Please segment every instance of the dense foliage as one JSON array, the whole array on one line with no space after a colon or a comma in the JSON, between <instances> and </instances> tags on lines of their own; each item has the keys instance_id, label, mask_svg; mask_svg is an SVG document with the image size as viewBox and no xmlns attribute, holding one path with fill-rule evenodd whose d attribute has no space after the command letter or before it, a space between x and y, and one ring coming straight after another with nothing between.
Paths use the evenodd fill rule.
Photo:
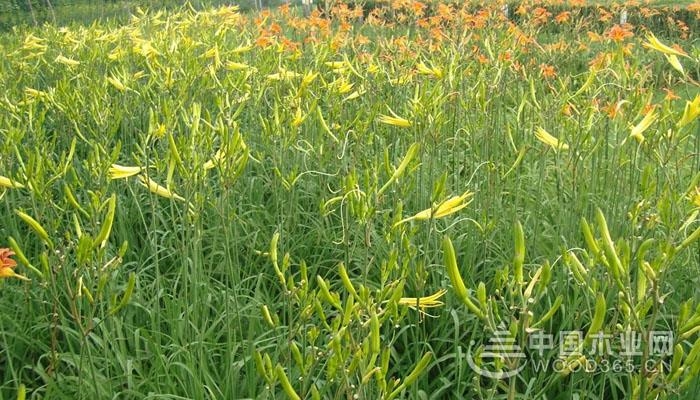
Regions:
<instances>
[{"instance_id":1,"label":"dense foliage","mask_svg":"<svg viewBox=\"0 0 700 400\"><path fill-rule=\"evenodd\" d=\"M700 48L694 28L700 9L697 4L679 10L641 6L585 7L581 1L566 4L466 5L399 0L381 8L336 2L315 10L287 7L247 14L233 7L155 11L137 9L127 22L15 28L0 39L0 194L0 279L0 393L0 398L278 398L580 398L693 398L700 386L700 130Z\"/></svg>"}]
</instances>

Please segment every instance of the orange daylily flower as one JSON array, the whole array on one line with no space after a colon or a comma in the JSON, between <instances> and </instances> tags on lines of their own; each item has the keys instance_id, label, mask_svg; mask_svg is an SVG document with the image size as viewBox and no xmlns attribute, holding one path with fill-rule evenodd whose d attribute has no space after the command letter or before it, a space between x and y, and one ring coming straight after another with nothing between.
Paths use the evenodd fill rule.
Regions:
<instances>
[{"instance_id":1,"label":"orange daylily flower","mask_svg":"<svg viewBox=\"0 0 700 400\"><path fill-rule=\"evenodd\" d=\"M566 22L570 21L571 12L569 11L564 11L560 13L555 17L555 21L560 24L566 23Z\"/></svg>"},{"instance_id":2,"label":"orange daylily flower","mask_svg":"<svg viewBox=\"0 0 700 400\"><path fill-rule=\"evenodd\" d=\"M680 99L680 96L679 96L672 90L668 88L663 88L662 90L666 93L665 98L665 100L669 100L669 101L673 100Z\"/></svg>"},{"instance_id":3,"label":"orange daylily flower","mask_svg":"<svg viewBox=\"0 0 700 400\"><path fill-rule=\"evenodd\" d=\"M625 39L633 37L634 35L632 31L620 25L616 24L608 31L606 36L611 40L615 42L623 42Z\"/></svg>"},{"instance_id":4,"label":"orange daylily flower","mask_svg":"<svg viewBox=\"0 0 700 400\"><path fill-rule=\"evenodd\" d=\"M17 265L16 261L10 257L16 254L11 250L7 248L0 248L0 278L12 278L12 277L24 280L30 280L25 277L14 272L14 269Z\"/></svg>"},{"instance_id":5,"label":"orange daylily flower","mask_svg":"<svg viewBox=\"0 0 700 400\"><path fill-rule=\"evenodd\" d=\"M540 71L541 75L545 78L553 78L557 76L555 67L548 64L541 64L540 67Z\"/></svg>"}]
</instances>

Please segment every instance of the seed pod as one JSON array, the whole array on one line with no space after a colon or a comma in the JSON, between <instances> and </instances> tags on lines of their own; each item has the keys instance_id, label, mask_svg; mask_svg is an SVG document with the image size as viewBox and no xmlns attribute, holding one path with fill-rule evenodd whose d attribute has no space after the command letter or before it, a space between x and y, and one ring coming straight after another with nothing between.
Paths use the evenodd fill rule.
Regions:
<instances>
[{"instance_id":1,"label":"seed pod","mask_svg":"<svg viewBox=\"0 0 700 400\"><path fill-rule=\"evenodd\" d=\"M49 238L48 234L41 224L33 218L27 214L19 210L15 210L15 212L23 221L29 225L31 229L35 231L35 232L43 242L47 244L51 248L53 248L53 244Z\"/></svg>"},{"instance_id":2,"label":"seed pod","mask_svg":"<svg viewBox=\"0 0 700 400\"><path fill-rule=\"evenodd\" d=\"M273 320L267 305L263 305L262 307L262 311L263 317L266 322L270 327L275 328L275 324Z\"/></svg>"},{"instance_id":3,"label":"seed pod","mask_svg":"<svg viewBox=\"0 0 700 400\"><path fill-rule=\"evenodd\" d=\"M643 261L641 264L642 270L646 276L654 285L657 280L657 276L656 273L651 266L647 261Z\"/></svg>"},{"instance_id":4,"label":"seed pod","mask_svg":"<svg viewBox=\"0 0 700 400\"><path fill-rule=\"evenodd\" d=\"M486 290L484 282L479 282L476 293L477 293L477 299L482 309L487 309L487 297Z\"/></svg>"},{"instance_id":5,"label":"seed pod","mask_svg":"<svg viewBox=\"0 0 700 400\"><path fill-rule=\"evenodd\" d=\"M255 350L253 354L253 357L257 371L258 371L259 375L263 376L265 380L269 383L271 379L266 369L264 364L263 359L259 351Z\"/></svg>"},{"instance_id":6,"label":"seed pod","mask_svg":"<svg viewBox=\"0 0 700 400\"><path fill-rule=\"evenodd\" d=\"M295 361L298 367L302 370L304 369L304 361L301 352L296 344L292 340L290 343L290 348L293 358Z\"/></svg>"},{"instance_id":7,"label":"seed pod","mask_svg":"<svg viewBox=\"0 0 700 400\"><path fill-rule=\"evenodd\" d=\"M684 364L689 367L694 371L700 370L700 337L695 342L688 354L685 360Z\"/></svg>"},{"instance_id":8,"label":"seed pod","mask_svg":"<svg viewBox=\"0 0 700 400\"><path fill-rule=\"evenodd\" d=\"M694 231L677 247L676 246L675 252L677 253L681 251L692 244L696 240L700 239L700 227L699 227Z\"/></svg>"},{"instance_id":9,"label":"seed pod","mask_svg":"<svg viewBox=\"0 0 700 400\"><path fill-rule=\"evenodd\" d=\"M26 388L24 384L20 384L18 388L17 395L17 400L26 400Z\"/></svg>"},{"instance_id":10,"label":"seed pod","mask_svg":"<svg viewBox=\"0 0 700 400\"><path fill-rule=\"evenodd\" d=\"M126 288L119 304L110 311L110 314L114 314L127 305L133 293L135 287L136 279L136 275L134 272L130 272L129 279Z\"/></svg>"},{"instance_id":11,"label":"seed pod","mask_svg":"<svg viewBox=\"0 0 700 400\"><path fill-rule=\"evenodd\" d=\"M41 277L43 277L43 273L42 273L35 267L31 264L19 246L14 238L11 235L8 239L8 243L18 261L28 268Z\"/></svg>"},{"instance_id":12,"label":"seed pod","mask_svg":"<svg viewBox=\"0 0 700 400\"><path fill-rule=\"evenodd\" d=\"M678 342L674 347L673 356L670 370L671 374L675 373L679 368L681 364L683 358L685 354L682 345Z\"/></svg>"},{"instance_id":13,"label":"seed pod","mask_svg":"<svg viewBox=\"0 0 700 400\"><path fill-rule=\"evenodd\" d=\"M70 188L67 184L64 184L63 188L64 194L69 204L70 204L83 215L87 217L89 217L89 215L80 205L72 192Z\"/></svg>"},{"instance_id":14,"label":"seed pod","mask_svg":"<svg viewBox=\"0 0 700 400\"><path fill-rule=\"evenodd\" d=\"M603 326L604 321L607 308L606 307L606 300L603 294L599 292L597 295L596 300L593 317L588 331L586 335L587 343L591 339L593 335L599 332Z\"/></svg>"},{"instance_id":15,"label":"seed pod","mask_svg":"<svg viewBox=\"0 0 700 400\"><path fill-rule=\"evenodd\" d=\"M516 221L514 225L514 236L515 252L513 262L515 282L520 285L524 283L523 270L524 261L525 255L525 240L524 235L523 228L520 222Z\"/></svg>"},{"instance_id":16,"label":"seed pod","mask_svg":"<svg viewBox=\"0 0 700 400\"><path fill-rule=\"evenodd\" d=\"M182 167L183 164L182 159L174 139L174 134L173 136L172 132L168 132L168 139L170 154L177 165L177 166Z\"/></svg>"},{"instance_id":17,"label":"seed pod","mask_svg":"<svg viewBox=\"0 0 700 400\"><path fill-rule=\"evenodd\" d=\"M402 391L415 382L422 373L425 370L432 358L432 352L427 352L416 365L416 366L413 370L395 390L391 392L387 398L387 400L390 400L401 394Z\"/></svg>"},{"instance_id":18,"label":"seed pod","mask_svg":"<svg viewBox=\"0 0 700 400\"><path fill-rule=\"evenodd\" d=\"M277 246L280 236L279 232L277 230L273 235L270 245L269 252L270 257L273 267L278 278L283 287L287 287L286 280L284 275L279 267L278 260L278 251Z\"/></svg>"},{"instance_id":19,"label":"seed pod","mask_svg":"<svg viewBox=\"0 0 700 400\"><path fill-rule=\"evenodd\" d=\"M277 364L275 368L275 373L281 385L283 390L288 397L293 400L301 400L301 398L295 391L289 381L282 366Z\"/></svg>"},{"instance_id":20,"label":"seed pod","mask_svg":"<svg viewBox=\"0 0 700 400\"><path fill-rule=\"evenodd\" d=\"M117 195L113 194L108 201L108 208L105 220L102 225L101 229L98 235L94 240L93 245L97 247L104 248L111 232L112 227L114 219L116 207L116 196Z\"/></svg>"},{"instance_id":21,"label":"seed pod","mask_svg":"<svg viewBox=\"0 0 700 400\"><path fill-rule=\"evenodd\" d=\"M621 279L623 268L619 257L616 251L604 216L601 210L598 207L596 217L597 223L603 239L603 249L613 277L618 281Z\"/></svg>"},{"instance_id":22,"label":"seed pod","mask_svg":"<svg viewBox=\"0 0 700 400\"><path fill-rule=\"evenodd\" d=\"M548 260L546 260L541 268L542 273L541 274L540 282L540 286L544 288L548 286L550 282L552 277L552 273L551 266Z\"/></svg>"},{"instance_id":23,"label":"seed pod","mask_svg":"<svg viewBox=\"0 0 700 400\"><path fill-rule=\"evenodd\" d=\"M340 262L338 268L339 268L339 272L343 285L348 292L355 298L359 300L359 297L348 275L347 271L343 262Z\"/></svg>"},{"instance_id":24,"label":"seed pod","mask_svg":"<svg viewBox=\"0 0 700 400\"><path fill-rule=\"evenodd\" d=\"M586 284L588 272L577 257L576 254L570 251L565 254L564 259L575 279L581 284Z\"/></svg>"},{"instance_id":25,"label":"seed pod","mask_svg":"<svg viewBox=\"0 0 700 400\"><path fill-rule=\"evenodd\" d=\"M381 195L388 187L402 176L409 164L412 160L418 153L420 149L420 143L415 143L411 145L402 161L393 173L388 181L381 187L377 193L377 195Z\"/></svg>"},{"instance_id":26,"label":"seed pod","mask_svg":"<svg viewBox=\"0 0 700 400\"><path fill-rule=\"evenodd\" d=\"M381 345L380 338L380 324L376 312L372 309L370 320L370 350L371 354L375 355L379 353Z\"/></svg>"},{"instance_id":27,"label":"seed pod","mask_svg":"<svg viewBox=\"0 0 700 400\"><path fill-rule=\"evenodd\" d=\"M339 299L332 296L326 283L321 276L317 276L317 282L319 286L321 297L325 299L331 305L341 311L342 311L342 306L340 303Z\"/></svg>"},{"instance_id":28,"label":"seed pod","mask_svg":"<svg viewBox=\"0 0 700 400\"><path fill-rule=\"evenodd\" d=\"M543 267L539 267L541 268L538 268L534 275L528 284L523 294L524 299L529 300L531 297L534 290L535 286L540 279L542 271L543 271Z\"/></svg>"},{"instance_id":29,"label":"seed pod","mask_svg":"<svg viewBox=\"0 0 700 400\"><path fill-rule=\"evenodd\" d=\"M584 217L582 217L580 223L583 235L584 235L584 239L589 249L593 254L594 256L598 256L600 253L600 248L592 233L591 227L587 221Z\"/></svg>"},{"instance_id":30,"label":"seed pod","mask_svg":"<svg viewBox=\"0 0 700 400\"><path fill-rule=\"evenodd\" d=\"M311 387L311 396L312 400L321 400L321 397L319 392L317 388L315 383L312 383L310 389Z\"/></svg>"},{"instance_id":31,"label":"seed pod","mask_svg":"<svg viewBox=\"0 0 700 400\"><path fill-rule=\"evenodd\" d=\"M534 324L533 323L532 328L536 328L540 326L550 319L556 312L561 305L563 300L563 295L559 295L555 300L554 304L552 306L543 317Z\"/></svg>"},{"instance_id":32,"label":"seed pod","mask_svg":"<svg viewBox=\"0 0 700 400\"><path fill-rule=\"evenodd\" d=\"M449 237L445 236L443 240L443 246L446 268L454 289L458 297L467 307L474 314L480 319L485 319L485 315L483 311L478 308L471 300L460 274L453 245Z\"/></svg>"}]
</instances>

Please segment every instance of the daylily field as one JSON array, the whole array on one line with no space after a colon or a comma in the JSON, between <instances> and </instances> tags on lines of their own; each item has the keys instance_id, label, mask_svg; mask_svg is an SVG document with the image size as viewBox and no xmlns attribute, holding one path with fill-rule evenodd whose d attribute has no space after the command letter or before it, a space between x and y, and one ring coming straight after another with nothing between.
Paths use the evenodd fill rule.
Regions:
<instances>
[{"instance_id":1,"label":"daylily field","mask_svg":"<svg viewBox=\"0 0 700 400\"><path fill-rule=\"evenodd\" d=\"M0 36L0 399L697 399L700 383L700 3L551 1L497 2L432 2L398 0L372 3L330 3L305 9L295 3L258 12L234 7L160 9L135 8L129 19L14 27Z\"/></svg>"}]
</instances>

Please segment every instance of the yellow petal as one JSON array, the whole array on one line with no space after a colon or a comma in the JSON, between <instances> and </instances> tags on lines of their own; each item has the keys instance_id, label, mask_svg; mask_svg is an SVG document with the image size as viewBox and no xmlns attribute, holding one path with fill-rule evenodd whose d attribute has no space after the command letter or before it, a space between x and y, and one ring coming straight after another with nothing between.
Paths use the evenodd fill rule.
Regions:
<instances>
[{"instance_id":1,"label":"yellow petal","mask_svg":"<svg viewBox=\"0 0 700 400\"><path fill-rule=\"evenodd\" d=\"M655 112L648 112L642 120L635 126L631 128L630 138L631 136L641 144L644 140L643 132L647 130L656 120L658 118L658 114Z\"/></svg>"},{"instance_id":2,"label":"yellow petal","mask_svg":"<svg viewBox=\"0 0 700 400\"><path fill-rule=\"evenodd\" d=\"M63 55L58 55L54 61L58 63L66 65L70 67L74 67L79 65L81 61L79 61L64 57Z\"/></svg>"},{"instance_id":3,"label":"yellow petal","mask_svg":"<svg viewBox=\"0 0 700 400\"><path fill-rule=\"evenodd\" d=\"M677 50L662 43L657 39L653 33L649 32L647 35L647 42L643 43L643 46L649 48L653 49L668 55L684 56L688 57L685 53Z\"/></svg>"},{"instance_id":4,"label":"yellow petal","mask_svg":"<svg viewBox=\"0 0 700 400\"><path fill-rule=\"evenodd\" d=\"M687 101L682 118L678 121L677 125L680 127L690 124L694 119L700 116L700 94L695 97L693 101Z\"/></svg>"},{"instance_id":5,"label":"yellow petal","mask_svg":"<svg viewBox=\"0 0 700 400\"><path fill-rule=\"evenodd\" d=\"M672 54L672 55L665 54L665 56L673 68L680 72L681 74L685 74L683 67L679 60L677 56Z\"/></svg>"},{"instance_id":6,"label":"yellow petal","mask_svg":"<svg viewBox=\"0 0 700 400\"><path fill-rule=\"evenodd\" d=\"M130 177L139 174L144 168L136 166L137 167L128 166L124 166L116 164L112 164L108 172L109 179L121 179Z\"/></svg>"},{"instance_id":7,"label":"yellow petal","mask_svg":"<svg viewBox=\"0 0 700 400\"><path fill-rule=\"evenodd\" d=\"M229 60L226 64L226 69L234 71L237 70L245 70L251 68L249 65L242 63L230 61Z\"/></svg>"},{"instance_id":8,"label":"yellow petal","mask_svg":"<svg viewBox=\"0 0 700 400\"><path fill-rule=\"evenodd\" d=\"M410 217L401 220L392 226L395 227L403 223L413 220L424 220L441 218L455 213L470 204L473 193L468 191L459 196L455 196L442 202L436 207L425 209Z\"/></svg>"},{"instance_id":9,"label":"yellow petal","mask_svg":"<svg viewBox=\"0 0 700 400\"><path fill-rule=\"evenodd\" d=\"M540 127L538 127L535 132L535 135L537 139L553 148L555 150L568 150L569 148L568 144L561 142L555 137L548 133L547 131Z\"/></svg>"},{"instance_id":10,"label":"yellow petal","mask_svg":"<svg viewBox=\"0 0 700 400\"><path fill-rule=\"evenodd\" d=\"M22 184L14 181L4 176L0 176L0 187L9 188L23 188L26 187Z\"/></svg>"},{"instance_id":11,"label":"yellow petal","mask_svg":"<svg viewBox=\"0 0 700 400\"><path fill-rule=\"evenodd\" d=\"M399 299L398 304L407 306L414 309L430 308L439 307L445 304L439 300L447 291L446 289L440 289L439 291L429 296L414 298L416 297L404 297Z\"/></svg>"},{"instance_id":12,"label":"yellow petal","mask_svg":"<svg viewBox=\"0 0 700 400\"><path fill-rule=\"evenodd\" d=\"M15 273L13 269L9 267L2 267L4 268L0 268L0 278L17 278L22 280L29 281L30 279L22 275Z\"/></svg>"},{"instance_id":13,"label":"yellow petal","mask_svg":"<svg viewBox=\"0 0 700 400\"><path fill-rule=\"evenodd\" d=\"M389 116L381 114L378 119L379 122L382 123L399 127L404 127L404 128L412 126L412 122L404 118L396 116Z\"/></svg>"}]
</instances>

